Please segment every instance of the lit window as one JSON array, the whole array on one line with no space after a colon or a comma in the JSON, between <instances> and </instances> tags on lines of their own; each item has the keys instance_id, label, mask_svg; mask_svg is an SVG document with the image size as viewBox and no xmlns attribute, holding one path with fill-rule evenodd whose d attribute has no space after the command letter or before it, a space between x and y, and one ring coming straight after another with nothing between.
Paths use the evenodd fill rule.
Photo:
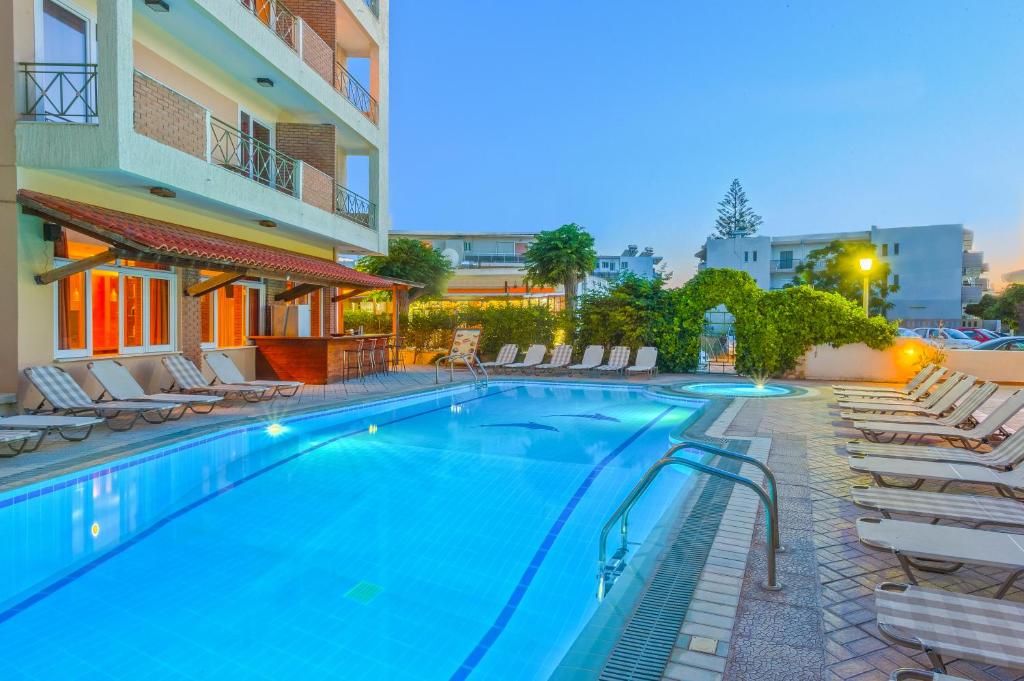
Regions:
<instances>
[{"instance_id":1,"label":"lit window","mask_svg":"<svg viewBox=\"0 0 1024 681\"><path fill-rule=\"evenodd\" d=\"M262 334L262 300L264 288L262 284L245 282L221 287L215 291L200 297L200 335L201 347L205 349L239 347L247 344L249 336Z\"/></svg>"},{"instance_id":2,"label":"lit window","mask_svg":"<svg viewBox=\"0 0 1024 681\"><path fill-rule=\"evenodd\" d=\"M68 352L81 352L87 350L86 327L87 329L86 277L85 273L78 273L58 281L56 286L58 299L57 328L57 353Z\"/></svg>"}]
</instances>

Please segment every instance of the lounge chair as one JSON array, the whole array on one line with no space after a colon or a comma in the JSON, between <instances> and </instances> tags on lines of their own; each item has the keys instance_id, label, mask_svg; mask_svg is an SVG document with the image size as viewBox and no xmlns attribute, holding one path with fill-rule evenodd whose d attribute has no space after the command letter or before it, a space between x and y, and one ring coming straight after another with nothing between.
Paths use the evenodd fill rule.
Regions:
<instances>
[{"instance_id":1,"label":"lounge chair","mask_svg":"<svg viewBox=\"0 0 1024 681\"><path fill-rule=\"evenodd\" d=\"M595 369L602 364L604 355L604 348L600 345L590 345L586 347L580 363L574 364L567 367L567 371L571 373L579 371L589 371Z\"/></svg>"},{"instance_id":2,"label":"lounge chair","mask_svg":"<svg viewBox=\"0 0 1024 681\"><path fill-rule=\"evenodd\" d=\"M30 452L35 450L49 434L56 432L65 440L75 442L82 441L90 435L94 426L104 423L104 419L96 417L74 416L63 416L47 414L26 414L7 417L0 417L0 434L6 429L40 431L41 435L38 441L21 451Z\"/></svg>"},{"instance_id":3,"label":"lounge chair","mask_svg":"<svg viewBox=\"0 0 1024 681\"><path fill-rule=\"evenodd\" d=\"M851 487L851 496L854 504L861 508L878 512L885 518L891 518L895 515L918 517L932 522L945 521L954 521L978 527L987 525L1020 528L1024 528L1024 504L1016 500L986 495L963 494L897 489L860 485Z\"/></svg>"},{"instance_id":4,"label":"lounge chair","mask_svg":"<svg viewBox=\"0 0 1024 681\"><path fill-rule=\"evenodd\" d=\"M658 352L656 347L640 347L637 352L634 365L626 368L625 371L628 374L635 374L646 373L653 377L657 372L657 358Z\"/></svg>"},{"instance_id":5,"label":"lounge chair","mask_svg":"<svg viewBox=\"0 0 1024 681\"><path fill-rule=\"evenodd\" d=\"M25 375L33 385L42 395L43 399L33 411L69 416L90 414L105 420L107 426L116 431L124 431L132 428L140 417L150 423L162 423L173 417L177 410L184 411L185 407L180 403L162 403L158 405L151 402L114 400L101 402L92 400L67 372L56 366L37 366L25 368ZM125 414L131 417L125 424L114 425L115 420Z\"/></svg>"},{"instance_id":6,"label":"lounge chair","mask_svg":"<svg viewBox=\"0 0 1024 681\"><path fill-rule=\"evenodd\" d=\"M904 395L900 394L870 393L856 393L846 392L837 394L840 400L861 399L874 399L913 403L925 399L928 395L930 390L937 385L939 381L947 377L950 373L945 369L940 367L929 375L912 391Z\"/></svg>"},{"instance_id":7,"label":"lounge chair","mask_svg":"<svg viewBox=\"0 0 1024 681\"><path fill-rule=\"evenodd\" d=\"M241 385L265 388L271 390L271 396L292 397L304 386L304 382L283 380L246 380L232 359L226 354L222 352L206 352L204 356L204 360L213 372L218 382L227 385Z\"/></svg>"},{"instance_id":8,"label":"lounge chair","mask_svg":"<svg viewBox=\"0 0 1024 681\"><path fill-rule=\"evenodd\" d=\"M506 344L501 347L493 361L481 362L481 365L487 369L492 369L499 370L514 361L519 351L518 345L514 344Z\"/></svg>"},{"instance_id":9,"label":"lounge chair","mask_svg":"<svg viewBox=\"0 0 1024 681\"><path fill-rule=\"evenodd\" d=\"M0 430L0 443L6 444L13 453L8 455L4 450L0 450L0 457L6 458L15 456L24 452L29 452L37 449L43 438L43 433L38 431L26 430L12 430ZM29 446L30 441L33 445Z\"/></svg>"},{"instance_id":10,"label":"lounge chair","mask_svg":"<svg viewBox=\"0 0 1024 681\"><path fill-rule=\"evenodd\" d=\"M1002 598L1024 572L1024 547L1019 542L1021 535L998 531L930 524L910 521L864 517L857 520L856 526L859 538L864 545L895 554L911 584L918 584L914 569L945 574L954 572L966 565L991 567L1011 572L993 597Z\"/></svg>"},{"instance_id":11,"label":"lounge chair","mask_svg":"<svg viewBox=\"0 0 1024 681\"><path fill-rule=\"evenodd\" d=\"M599 371L622 373L629 364L630 348L623 346L616 346L611 349L609 357L608 363L594 368Z\"/></svg>"},{"instance_id":12,"label":"lounge chair","mask_svg":"<svg viewBox=\"0 0 1024 681\"><path fill-rule=\"evenodd\" d=\"M874 587L878 631L889 641L924 653L937 671L946 672L946 661L954 658L1016 669L1024 668L1024 639L1019 630L1024 617L1024 604L904 584L885 582Z\"/></svg>"},{"instance_id":13,"label":"lounge chair","mask_svg":"<svg viewBox=\"0 0 1024 681\"><path fill-rule=\"evenodd\" d=\"M849 453L867 456L922 461L956 463L963 463L988 467L998 470L1009 470L1024 461L1024 429L1019 429L1008 437L994 446L990 452L972 451L957 448L940 446L900 445L880 443L854 442L849 443L846 448Z\"/></svg>"},{"instance_id":14,"label":"lounge chair","mask_svg":"<svg viewBox=\"0 0 1024 681\"><path fill-rule=\"evenodd\" d=\"M975 449L984 444L989 444L993 440L1007 435L1004 425L1024 406L1024 390L1018 390L996 408L983 420L970 428L959 428L954 426L915 422L855 421L853 426L862 431L867 439L873 442L891 442L901 437L903 442L930 437L941 438L968 449Z\"/></svg>"},{"instance_id":15,"label":"lounge chair","mask_svg":"<svg viewBox=\"0 0 1024 681\"><path fill-rule=\"evenodd\" d=\"M900 414L871 414L842 412L843 418L854 421L854 427L860 427L856 424L866 421L907 424L933 424L962 427L972 427L977 424L973 414L998 391L998 386L991 382L986 382L971 391L944 416L927 413Z\"/></svg>"},{"instance_id":16,"label":"lounge chair","mask_svg":"<svg viewBox=\"0 0 1024 681\"><path fill-rule=\"evenodd\" d=\"M941 415L970 391L977 379L960 372L955 372L933 392L920 402L910 402L903 400L875 399L843 399L838 401L838 405L844 412L911 413L934 415Z\"/></svg>"},{"instance_id":17,"label":"lounge chair","mask_svg":"<svg viewBox=\"0 0 1024 681\"><path fill-rule=\"evenodd\" d=\"M555 347L551 355L550 361L547 363L539 364L534 368L538 371L546 371L553 372L560 369L564 369L570 364L573 349L571 345L563 344Z\"/></svg>"},{"instance_id":18,"label":"lounge chair","mask_svg":"<svg viewBox=\"0 0 1024 681\"><path fill-rule=\"evenodd\" d=\"M523 370L536 367L542 363L547 350L544 345L537 344L529 346L527 350L526 354L522 362L514 362L504 365L505 370Z\"/></svg>"},{"instance_id":19,"label":"lounge chair","mask_svg":"<svg viewBox=\"0 0 1024 681\"><path fill-rule=\"evenodd\" d=\"M832 387L835 392L869 393L880 393L906 396L911 392L918 387L919 384L939 367L934 364L929 364L924 367L903 387L898 388L888 387L874 387L859 385L833 385Z\"/></svg>"},{"instance_id":20,"label":"lounge chair","mask_svg":"<svg viewBox=\"0 0 1024 681\"><path fill-rule=\"evenodd\" d=\"M918 489L924 482L929 481L941 483L940 491L944 491L954 484L972 484L993 486L1002 496L1013 498L1021 498L1015 491L1024 491L1024 469L1016 467L1011 470L998 470L972 463L944 463L924 461L914 461L891 458L855 456L848 457L849 468L856 472L870 475L877 485L884 487L893 487L905 489ZM886 478L906 479L912 481L906 484L886 482Z\"/></svg>"},{"instance_id":21,"label":"lounge chair","mask_svg":"<svg viewBox=\"0 0 1024 681\"><path fill-rule=\"evenodd\" d=\"M143 388L134 378L125 366L116 360L98 360L86 366L104 389L100 399L107 395L117 400L147 401L161 403L181 403L196 413L203 414L208 413L224 398L220 396L177 393L177 394L164 393L146 394Z\"/></svg>"},{"instance_id":22,"label":"lounge chair","mask_svg":"<svg viewBox=\"0 0 1024 681\"><path fill-rule=\"evenodd\" d=\"M169 390L179 392L194 394L220 395L226 398L233 396L241 398L249 402L258 402L263 399L270 388L257 386L225 384L213 384L205 379L199 370L191 361L180 355L169 355L162 358L162 362L172 378L172 384Z\"/></svg>"},{"instance_id":23,"label":"lounge chair","mask_svg":"<svg viewBox=\"0 0 1024 681\"><path fill-rule=\"evenodd\" d=\"M894 671L890 677L890 681L969 681L963 678L926 670L907 668L902 668Z\"/></svg>"}]
</instances>

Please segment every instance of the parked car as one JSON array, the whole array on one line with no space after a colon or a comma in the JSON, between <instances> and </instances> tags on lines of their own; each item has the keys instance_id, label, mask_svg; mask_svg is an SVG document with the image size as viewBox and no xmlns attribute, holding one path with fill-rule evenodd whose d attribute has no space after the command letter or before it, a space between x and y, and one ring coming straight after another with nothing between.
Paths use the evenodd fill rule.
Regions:
<instances>
[{"instance_id":1,"label":"parked car","mask_svg":"<svg viewBox=\"0 0 1024 681\"><path fill-rule=\"evenodd\" d=\"M904 337L915 338L919 339L922 338L911 330L900 326L897 330L897 337Z\"/></svg>"},{"instance_id":2,"label":"parked car","mask_svg":"<svg viewBox=\"0 0 1024 681\"><path fill-rule=\"evenodd\" d=\"M1000 337L980 344L971 349L978 350L1022 351L1024 351L1024 336L1010 336L1006 337Z\"/></svg>"},{"instance_id":3,"label":"parked car","mask_svg":"<svg viewBox=\"0 0 1024 681\"><path fill-rule=\"evenodd\" d=\"M979 344L978 341L971 339L959 330L952 328L923 327L912 330L919 336L931 344L949 349L969 349Z\"/></svg>"},{"instance_id":4,"label":"parked car","mask_svg":"<svg viewBox=\"0 0 1024 681\"><path fill-rule=\"evenodd\" d=\"M967 337L982 343L1001 337L996 332L982 328L962 327L958 327L958 330L965 334Z\"/></svg>"}]
</instances>

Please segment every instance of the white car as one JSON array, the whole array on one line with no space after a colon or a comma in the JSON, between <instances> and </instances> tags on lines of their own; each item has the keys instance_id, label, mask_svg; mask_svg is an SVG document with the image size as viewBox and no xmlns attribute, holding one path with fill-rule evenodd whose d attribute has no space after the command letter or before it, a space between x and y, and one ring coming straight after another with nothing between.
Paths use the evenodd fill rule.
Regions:
<instances>
[{"instance_id":1,"label":"white car","mask_svg":"<svg viewBox=\"0 0 1024 681\"><path fill-rule=\"evenodd\" d=\"M948 328L926 327L913 329L914 333L923 338L932 345L949 349L969 349L978 345L978 341L973 340L963 333L955 329Z\"/></svg>"}]
</instances>

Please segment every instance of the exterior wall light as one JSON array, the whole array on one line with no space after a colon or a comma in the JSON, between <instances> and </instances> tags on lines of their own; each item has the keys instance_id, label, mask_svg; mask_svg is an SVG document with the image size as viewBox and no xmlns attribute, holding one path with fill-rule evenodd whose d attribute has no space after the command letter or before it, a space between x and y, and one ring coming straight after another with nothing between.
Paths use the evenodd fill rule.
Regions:
<instances>
[{"instance_id":1,"label":"exterior wall light","mask_svg":"<svg viewBox=\"0 0 1024 681\"><path fill-rule=\"evenodd\" d=\"M151 187L149 191L153 195L164 198L176 198L176 192L170 189L163 187Z\"/></svg>"},{"instance_id":2,"label":"exterior wall light","mask_svg":"<svg viewBox=\"0 0 1024 681\"><path fill-rule=\"evenodd\" d=\"M264 77L258 77L256 80L257 84L262 87L269 88L274 86L274 82L270 78Z\"/></svg>"},{"instance_id":3,"label":"exterior wall light","mask_svg":"<svg viewBox=\"0 0 1024 681\"><path fill-rule=\"evenodd\" d=\"M146 6L153 11L163 13L169 12L170 8L168 3L164 0L145 0Z\"/></svg>"},{"instance_id":4,"label":"exterior wall light","mask_svg":"<svg viewBox=\"0 0 1024 681\"><path fill-rule=\"evenodd\" d=\"M874 263L873 258L867 257L859 259L860 268L864 275L863 280L863 304L865 315L870 317L869 308L869 275Z\"/></svg>"},{"instance_id":5,"label":"exterior wall light","mask_svg":"<svg viewBox=\"0 0 1024 681\"><path fill-rule=\"evenodd\" d=\"M277 223L271 220L265 219L258 222L259 225L268 228L277 228Z\"/></svg>"}]
</instances>

